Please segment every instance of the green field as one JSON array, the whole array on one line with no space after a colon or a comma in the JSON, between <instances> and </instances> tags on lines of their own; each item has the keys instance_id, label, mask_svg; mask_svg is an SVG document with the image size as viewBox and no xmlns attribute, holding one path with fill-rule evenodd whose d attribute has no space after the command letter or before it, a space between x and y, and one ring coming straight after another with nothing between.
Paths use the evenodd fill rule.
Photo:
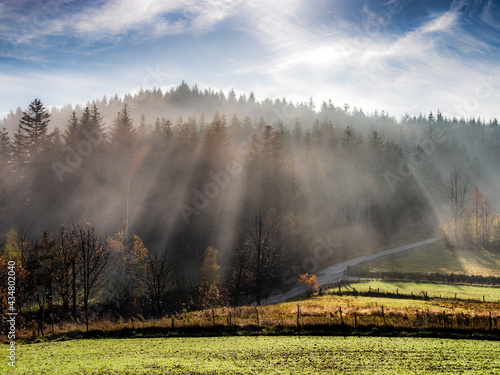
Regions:
<instances>
[{"instance_id":1,"label":"green field","mask_svg":"<svg viewBox=\"0 0 500 375\"><path fill-rule=\"evenodd\" d=\"M447 329L468 329L470 336L476 330L500 329L500 288L475 286L426 283L372 281L353 282L341 288L341 295L336 288L325 291L321 297L317 295L310 298L301 297L277 304L261 306L245 306L234 308L227 307L187 312L165 317L163 319L103 321L90 322L90 330L96 331L95 335L119 335L122 330L121 336L141 334L146 330L150 332L168 332L186 328L198 329L219 327L219 331L228 330L254 325L273 330L286 327L294 329L297 325L297 312L300 308L300 324L316 326L321 329L343 324L340 314L341 309L346 324L351 327L355 325L353 314L357 314L357 323L361 326L393 327L400 329L417 329L442 327L440 320L444 312L448 317ZM84 323L55 325L55 334L51 340L61 336L76 337L86 330ZM30 338L33 331L24 331L18 335L24 338ZM460 318L465 314L474 321ZM381 317L383 307L387 320ZM427 315L426 321L421 321L422 314ZM379 293L366 294L370 289ZM426 292L429 298L422 298ZM46 333L51 335L48 327Z\"/></svg>"},{"instance_id":2,"label":"green field","mask_svg":"<svg viewBox=\"0 0 500 375\"><path fill-rule=\"evenodd\" d=\"M354 311L361 312L371 308L384 306L386 309L394 311L422 310L445 311L449 313L454 312L478 312L493 311L496 316L500 309L498 301L500 297L500 288L462 285L425 283L393 282L372 280L368 281L354 282L341 288L341 292L346 294L338 294L338 288L333 288L327 291L325 295L308 298L303 298L274 305L264 306L262 309L264 314L277 316L280 310L292 315L296 310L297 303L301 305L301 311L314 315L327 311L337 311L339 306L343 308L345 312ZM382 295L352 295L354 289L358 292L365 293L369 291L379 291ZM411 292L416 297L423 297L427 291L428 300L411 298ZM393 296L384 297L383 293L391 293ZM394 298L397 290L401 298ZM452 300L440 300L439 296L450 299ZM480 303L484 295L486 303ZM457 292L457 301L453 300ZM403 299L402 294L409 297Z\"/></svg>"},{"instance_id":3,"label":"green field","mask_svg":"<svg viewBox=\"0 0 500 375\"><path fill-rule=\"evenodd\" d=\"M235 337L189 338L119 339L80 340L22 345L18 347L18 362L16 372L6 370L6 361L2 360L0 373L33 374L244 374L413 374L439 373L500 374L500 342L419 338L331 337L307 336L303 337Z\"/></svg>"},{"instance_id":4,"label":"green field","mask_svg":"<svg viewBox=\"0 0 500 375\"><path fill-rule=\"evenodd\" d=\"M433 243L400 255L391 259L382 259L364 263L351 272L355 273L360 271L383 272L424 273L461 274L468 275L489 276L500 277L500 254L482 249L448 249L444 246L444 242L441 240Z\"/></svg>"},{"instance_id":5,"label":"green field","mask_svg":"<svg viewBox=\"0 0 500 375\"><path fill-rule=\"evenodd\" d=\"M428 283L400 282L393 282L373 280L364 282L354 283L347 287L343 287L341 291L352 291L354 287L356 291L363 292L378 290L382 293L396 293L408 295L415 295L422 296L426 291L429 298L455 298L455 293L457 299L468 299L482 301L484 296L485 301L496 302L500 299L500 287L488 287L450 284ZM338 289L332 289L334 292Z\"/></svg>"}]
</instances>

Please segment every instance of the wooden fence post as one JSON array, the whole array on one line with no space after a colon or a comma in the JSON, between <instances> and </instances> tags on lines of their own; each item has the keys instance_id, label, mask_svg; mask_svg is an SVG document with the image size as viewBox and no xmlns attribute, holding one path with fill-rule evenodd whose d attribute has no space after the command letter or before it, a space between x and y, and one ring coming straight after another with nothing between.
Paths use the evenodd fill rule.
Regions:
<instances>
[{"instance_id":1,"label":"wooden fence post","mask_svg":"<svg viewBox=\"0 0 500 375\"><path fill-rule=\"evenodd\" d=\"M231 317L231 310L229 313L229 328L233 327L232 326Z\"/></svg>"},{"instance_id":2,"label":"wooden fence post","mask_svg":"<svg viewBox=\"0 0 500 375\"><path fill-rule=\"evenodd\" d=\"M357 315L355 311L354 313L354 324L356 330L357 328Z\"/></svg>"},{"instance_id":3,"label":"wooden fence post","mask_svg":"<svg viewBox=\"0 0 500 375\"><path fill-rule=\"evenodd\" d=\"M341 320L341 325L344 326L344 322L343 319L341 306L339 306L339 312Z\"/></svg>"},{"instance_id":4,"label":"wooden fence post","mask_svg":"<svg viewBox=\"0 0 500 375\"><path fill-rule=\"evenodd\" d=\"M382 305L381 307L382 311L382 315L385 327L387 325L386 323L384 311L384 307Z\"/></svg>"},{"instance_id":5,"label":"wooden fence post","mask_svg":"<svg viewBox=\"0 0 500 375\"><path fill-rule=\"evenodd\" d=\"M490 310L489 312L489 320L490 332L492 329L492 315Z\"/></svg>"},{"instance_id":6,"label":"wooden fence post","mask_svg":"<svg viewBox=\"0 0 500 375\"><path fill-rule=\"evenodd\" d=\"M171 320L171 327L173 330L175 326L174 323L174 318L172 315Z\"/></svg>"},{"instance_id":7,"label":"wooden fence post","mask_svg":"<svg viewBox=\"0 0 500 375\"><path fill-rule=\"evenodd\" d=\"M257 308L256 309L256 313L257 323L257 327L260 328L259 319L259 312Z\"/></svg>"}]
</instances>

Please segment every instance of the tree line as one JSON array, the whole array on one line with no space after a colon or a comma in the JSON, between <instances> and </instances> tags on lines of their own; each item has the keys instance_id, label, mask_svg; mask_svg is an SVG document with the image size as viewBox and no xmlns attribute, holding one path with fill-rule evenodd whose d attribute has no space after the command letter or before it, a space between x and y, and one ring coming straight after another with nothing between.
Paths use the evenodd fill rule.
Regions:
<instances>
[{"instance_id":1,"label":"tree line","mask_svg":"<svg viewBox=\"0 0 500 375\"><path fill-rule=\"evenodd\" d=\"M365 255L395 243L421 239L440 230L453 246L496 247L500 238L500 224L494 208L496 171L493 167L499 152L500 130L496 120L446 118L440 113L396 120L385 112L366 114L360 109L324 102L317 111L314 102L294 104L284 99L257 101L255 95L239 96L190 87L184 83L164 94L158 88L120 99L96 101L69 113L63 128L51 127L52 120L62 118L56 110L49 112L38 98L17 115L17 128L12 137L5 128L0 135L0 231L10 234L4 239L2 262L16 253L32 295L42 314L57 309L58 316L89 316L89 302L99 302L100 310L160 315L185 308L264 301L269 294L306 273L314 274L322 267L351 257ZM169 119L169 113L189 112L193 114ZM90 267L97 253L100 264Z\"/></svg>"}]
</instances>

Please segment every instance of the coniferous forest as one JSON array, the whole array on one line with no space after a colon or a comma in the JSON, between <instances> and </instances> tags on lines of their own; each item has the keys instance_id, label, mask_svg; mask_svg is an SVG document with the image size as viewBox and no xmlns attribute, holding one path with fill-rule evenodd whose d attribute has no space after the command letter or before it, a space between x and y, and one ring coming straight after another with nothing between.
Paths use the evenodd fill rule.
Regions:
<instances>
[{"instance_id":1,"label":"coniferous forest","mask_svg":"<svg viewBox=\"0 0 500 375\"><path fill-rule=\"evenodd\" d=\"M192 87L184 83L170 90L142 90L137 94L98 100L80 106L46 109L41 97L5 117L0 138L0 205L1 261L17 260L19 285L18 308L36 306L36 319L46 320L45 311L62 319L78 316L98 317L103 314L159 316L180 310L265 301L269 293L287 283L295 282L300 274L317 272L328 265L394 246L441 235L450 247L498 248L500 242L499 193L500 128L497 119L446 117L439 111L396 119L384 111L369 113L348 104L318 103L293 103L285 98L258 100L253 92L247 95Z\"/></svg>"}]
</instances>

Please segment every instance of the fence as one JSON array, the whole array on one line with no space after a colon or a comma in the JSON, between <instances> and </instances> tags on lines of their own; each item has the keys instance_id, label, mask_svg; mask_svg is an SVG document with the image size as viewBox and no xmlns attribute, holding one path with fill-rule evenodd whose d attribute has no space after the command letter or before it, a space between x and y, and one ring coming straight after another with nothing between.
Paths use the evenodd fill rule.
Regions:
<instances>
[{"instance_id":1,"label":"fence","mask_svg":"<svg viewBox=\"0 0 500 375\"><path fill-rule=\"evenodd\" d=\"M500 298L487 298L485 294L475 298L461 296L460 294L455 292L453 293L448 292L446 295L440 294L429 294L428 291L423 290L418 293L409 292L410 294L400 292L399 287L392 291L386 290L380 290L380 288L373 288L369 285L367 290L357 289L354 287L347 289L344 283L344 289L342 290L339 284L338 288L332 289L331 295L354 296L370 296L405 299L419 299L423 300L436 299L470 302L487 302L500 304ZM499 289L499 297L500 295L500 287Z\"/></svg>"},{"instance_id":2,"label":"fence","mask_svg":"<svg viewBox=\"0 0 500 375\"><path fill-rule=\"evenodd\" d=\"M315 327L320 328L337 327L352 328L356 329L377 327L419 329L433 329L437 328L453 330L475 330L500 331L500 310L471 313L461 312L449 312L437 310L413 310L409 311L395 310L387 310L383 306L357 310L343 310L341 306L335 309L311 312L304 311L299 304L294 312L289 311L278 313L270 313L261 307L246 307L230 309L226 308L207 310L195 315L189 313L184 316L170 317L170 328L184 328L189 327L210 328L236 328L251 327L255 329L270 328L288 328Z\"/></svg>"}]
</instances>

